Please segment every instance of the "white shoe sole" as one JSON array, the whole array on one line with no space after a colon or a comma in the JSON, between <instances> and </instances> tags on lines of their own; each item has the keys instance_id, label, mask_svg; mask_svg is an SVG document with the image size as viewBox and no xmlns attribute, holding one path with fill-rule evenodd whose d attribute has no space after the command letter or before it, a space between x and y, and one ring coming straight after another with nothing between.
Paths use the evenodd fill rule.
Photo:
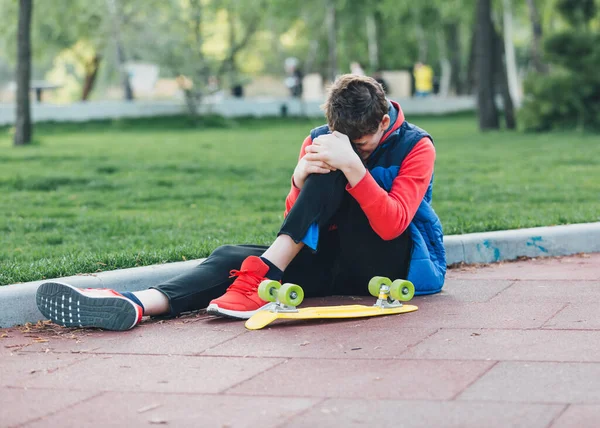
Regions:
<instances>
[{"instance_id":1,"label":"white shoe sole","mask_svg":"<svg viewBox=\"0 0 600 428\"><path fill-rule=\"evenodd\" d=\"M243 320L248 319L269 304L267 304L253 311L238 311L221 308L216 304L210 304L207 308L207 314L215 316L232 318L237 319L241 319Z\"/></svg>"},{"instance_id":2,"label":"white shoe sole","mask_svg":"<svg viewBox=\"0 0 600 428\"><path fill-rule=\"evenodd\" d=\"M46 282L39 287L36 294L36 301L38 308L42 314L56 324L67 327L95 327L109 330L122 331L132 329L138 322L141 309L128 298L117 296L91 296L70 285L57 282Z\"/></svg>"}]
</instances>

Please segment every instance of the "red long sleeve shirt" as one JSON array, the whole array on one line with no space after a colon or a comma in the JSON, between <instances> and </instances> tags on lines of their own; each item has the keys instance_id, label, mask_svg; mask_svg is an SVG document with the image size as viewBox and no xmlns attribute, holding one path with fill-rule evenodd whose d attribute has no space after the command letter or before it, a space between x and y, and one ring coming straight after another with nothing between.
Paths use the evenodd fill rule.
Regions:
<instances>
[{"instance_id":1,"label":"red long sleeve shirt","mask_svg":"<svg viewBox=\"0 0 600 428\"><path fill-rule=\"evenodd\" d=\"M418 142L404 160L389 192L379 186L368 170L359 183L352 187L348 184L345 188L355 199L365 213L373 230L384 240L391 240L401 235L410 224L428 188L433 172L436 153L434 146L430 139L426 137ZM292 178L291 189L286 199L286 207L285 216L289 212L298 197L301 190L295 186ZM313 142L309 135L304 141L301 148L299 160L306 154L305 148ZM398 120L400 124L405 120L400 109Z\"/></svg>"}]
</instances>

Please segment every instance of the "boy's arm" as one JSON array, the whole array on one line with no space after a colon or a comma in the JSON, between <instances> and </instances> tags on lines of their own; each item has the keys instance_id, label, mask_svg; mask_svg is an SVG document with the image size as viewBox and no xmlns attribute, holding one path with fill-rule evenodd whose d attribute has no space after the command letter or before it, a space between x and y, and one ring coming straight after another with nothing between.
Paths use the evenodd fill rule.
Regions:
<instances>
[{"instance_id":1,"label":"boy's arm","mask_svg":"<svg viewBox=\"0 0 600 428\"><path fill-rule=\"evenodd\" d=\"M284 214L285 218L289 212L296 201L300 193L300 189L295 186L294 182L293 175L292 175L290 192L288 194L285 202L286 208ZM311 144L312 144L312 140L310 135L305 138L300 151L299 160L303 158L306 153L306 147Z\"/></svg>"},{"instance_id":2,"label":"boy's arm","mask_svg":"<svg viewBox=\"0 0 600 428\"><path fill-rule=\"evenodd\" d=\"M357 201L366 215L373 230L384 240L391 240L401 235L410 224L427 190L433 173L435 158L435 149L430 139L426 137L417 143L413 149L405 159L397 176L394 180L390 192L380 187L368 171L360 181L353 187L347 186L347 190Z\"/></svg>"}]
</instances>

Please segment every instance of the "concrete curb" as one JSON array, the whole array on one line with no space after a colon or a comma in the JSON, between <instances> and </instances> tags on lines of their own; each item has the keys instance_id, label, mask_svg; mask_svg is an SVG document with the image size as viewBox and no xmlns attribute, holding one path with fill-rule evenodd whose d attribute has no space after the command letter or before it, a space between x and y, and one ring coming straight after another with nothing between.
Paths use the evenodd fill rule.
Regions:
<instances>
[{"instance_id":1,"label":"concrete curb","mask_svg":"<svg viewBox=\"0 0 600 428\"><path fill-rule=\"evenodd\" d=\"M600 252L600 222L590 223L521 229L447 236L443 241L447 252L447 265L463 262L467 264L488 263L517 259L519 257L540 257L573 255L571 254Z\"/></svg>"},{"instance_id":2,"label":"concrete curb","mask_svg":"<svg viewBox=\"0 0 600 428\"><path fill-rule=\"evenodd\" d=\"M519 257L535 257L562 256L580 253L600 252L600 222L592 223L469 234L446 236L444 240L448 265L464 262L468 264L496 262L515 259ZM102 288L110 288L120 291L139 291L186 272L198 265L203 259L119 270L61 278L57 281L68 283L77 287ZM43 318L36 307L35 294L38 286L46 280L0 287L0 329L30 322L35 322Z\"/></svg>"},{"instance_id":3,"label":"concrete curb","mask_svg":"<svg viewBox=\"0 0 600 428\"><path fill-rule=\"evenodd\" d=\"M61 278L53 280L67 283L74 286L84 288L110 288L120 291L139 291L158 284L187 271L198 265L200 260L191 260L191 261L171 263L110 271L93 274L87 274ZM5 286L0 286L0 328L10 327L16 325L21 325L27 322L36 322L43 318L36 305L35 296L38 286L50 280L43 280Z\"/></svg>"}]
</instances>

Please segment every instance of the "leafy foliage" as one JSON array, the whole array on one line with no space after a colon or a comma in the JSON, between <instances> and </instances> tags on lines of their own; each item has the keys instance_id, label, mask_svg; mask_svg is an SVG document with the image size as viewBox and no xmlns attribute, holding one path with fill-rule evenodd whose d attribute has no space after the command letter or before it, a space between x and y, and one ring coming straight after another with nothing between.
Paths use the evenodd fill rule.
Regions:
<instances>
[{"instance_id":1,"label":"leafy foliage","mask_svg":"<svg viewBox=\"0 0 600 428\"><path fill-rule=\"evenodd\" d=\"M556 0L556 9L571 25L576 26L582 24L591 19L596 13L596 7L595 0Z\"/></svg>"},{"instance_id":2,"label":"leafy foliage","mask_svg":"<svg viewBox=\"0 0 600 428\"><path fill-rule=\"evenodd\" d=\"M546 60L552 65L552 71L547 75L531 74L525 84L526 99L521 114L527 130L548 130L554 128L583 128L600 129L600 76L597 71L600 66L600 34L593 30L592 23L596 9L593 0L559 0L556 7L570 24L567 28L549 36L545 41Z\"/></svg>"},{"instance_id":3,"label":"leafy foliage","mask_svg":"<svg viewBox=\"0 0 600 428\"><path fill-rule=\"evenodd\" d=\"M290 55L299 58L303 66L309 65L308 71L327 74L327 35L323 2L319 0L115 0L121 19L121 36L128 59L158 63L165 78L183 74L191 78L202 68L202 75L219 75L223 87L235 84L247 73L283 74L283 60ZM366 17L371 14L375 17L379 56L378 67L389 70L411 68L417 59L420 42L429 46L428 61L436 68L438 52L436 28L448 22L459 22L463 33L468 34L472 16L473 0L424 0L414 5L390 0L331 0L335 3L339 70L345 73L352 61L359 61L368 73L375 72L370 68ZM54 66L54 57L61 55L77 59L76 52L82 44L102 57L102 79L117 81L114 44L111 39L112 23L106 0L91 2L87 0L35 1L32 28L33 61L39 79ZM1 0L0 5L0 60L14 65L16 35L16 0ZM232 39L236 57L233 72L227 57L231 55ZM424 28L424 40L417 38L416 23ZM247 42L243 41L249 29L255 34ZM72 74L72 78L81 82L82 76ZM84 64L71 62L70 66L77 68ZM463 43L465 51L468 46L467 36ZM229 30L233 22L233 38ZM196 38L199 28L202 39ZM199 13L199 25L195 25Z\"/></svg>"}]
</instances>

